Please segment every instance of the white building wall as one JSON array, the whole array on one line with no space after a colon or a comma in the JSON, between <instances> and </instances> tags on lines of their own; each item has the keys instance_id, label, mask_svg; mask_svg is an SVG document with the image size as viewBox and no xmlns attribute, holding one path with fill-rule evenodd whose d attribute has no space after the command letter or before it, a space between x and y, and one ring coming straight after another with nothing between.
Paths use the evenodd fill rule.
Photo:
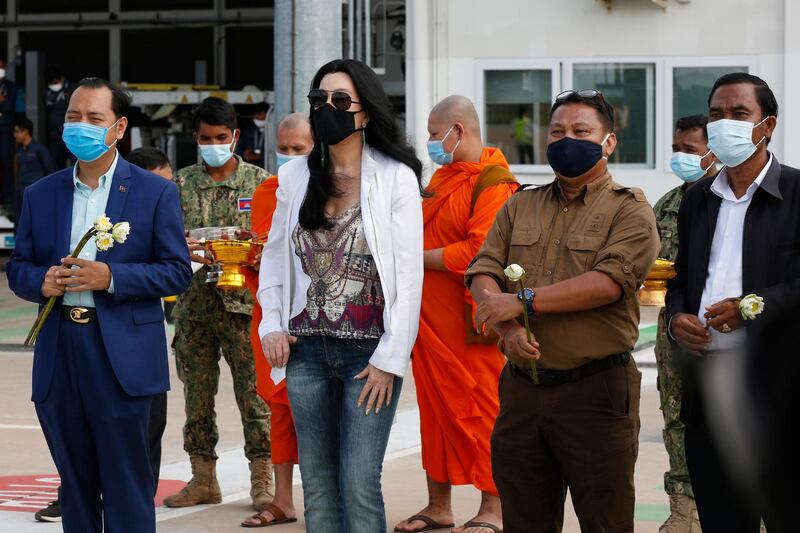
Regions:
<instances>
[{"instance_id":1,"label":"white building wall","mask_svg":"<svg viewBox=\"0 0 800 533\"><path fill-rule=\"evenodd\" d=\"M680 182L669 171L667 162L670 153L672 118L667 111L671 81L666 68L674 61L690 61L696 57L717 56L723 64L726 59L734 65L746 60L752 73L764 78L776 93L780 107L779 127L770 147L781 161L800 166L800 152L785 149L800 144L800 30L800 3L796 0L670 0L666 11L647 0L614 0L610 11L594 0L408 0L409 11L407 73L408 126L421 158L431 164L425 151L427 114L431 106L449 94L460 93L476 100L481 92L482 76L476 65L502 61L535 59L559 62L588 59L656 62L656 149L655 168L633 169L611 168L617 181L644 189L651 203ZM543 168L533 172L521 172L518 167L515 172L523 182L547 183L554 177ZM787 102L786 95L794 95L795 103ZM572 78L561 68L562 77Z\"/></svg>"}]
</instances>

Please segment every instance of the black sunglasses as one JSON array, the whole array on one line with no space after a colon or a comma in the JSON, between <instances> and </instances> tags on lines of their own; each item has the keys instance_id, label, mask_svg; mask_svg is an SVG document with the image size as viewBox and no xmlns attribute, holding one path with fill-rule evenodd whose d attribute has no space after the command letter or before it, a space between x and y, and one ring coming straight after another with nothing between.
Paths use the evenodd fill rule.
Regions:
<instances>
[{"instance_id":1,"label":"black sunglasses","mask_svg":"<svg viewBox=\"0 0 800 533\"><path fill-rule=\"evenodd\" d=\"M574 95L578 96L580 98L591 99L595 98L599 98L604 101L605 101L603 94L599 91L595 89L583 89L578 91L572 90L567 90L562 92L558 94L555 100L556 102L560 102Z\"/></svg>"},{"instance_id":2,"label":"black sunglasses","mask_svg":"<svg viewBox=\"0 0 800 533\"><path fill-rule=\"evenodd\" d=\"M330 100L334 108L344 111L348 111L352 104L361 104L361 102L353 101L351 96L347 93L342 91L335 91L331 92L320 89L312 89L307 96L309 102L313 109L318 109L327 103L329 94L331 95Z\"/></svg>"}]
</instances>

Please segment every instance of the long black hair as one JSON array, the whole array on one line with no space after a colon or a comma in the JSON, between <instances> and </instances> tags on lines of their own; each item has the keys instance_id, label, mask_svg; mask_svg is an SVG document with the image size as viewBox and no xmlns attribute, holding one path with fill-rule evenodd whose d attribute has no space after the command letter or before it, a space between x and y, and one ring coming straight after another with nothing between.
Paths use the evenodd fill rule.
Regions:
<instances>
[{"instance_id":1,"label":"long black hair","mask_svg":"<svg viewBox=\"0 0 800 533\"><path fill-rule=\"evenodd\" d=\"M411 168L415 174L422 194L422 164L408 140L400 129L391 103L384 91L379 79L372 69L360 61L349 59L338 59L323 65L313 78L311 89L318 89L322 79L326 74L342 72L348 75L353 82L363 108L370 118L364 131L365 139L367 144ZM299 222L302 227L309 230L332 227L332 223L325 215L325 206L329 199L338 195L330 170L329 148L315 137L314 147L308 158L310 177L308 188L299 212ZM309 112L312 133L314 130L314 109Z\"/></svg>"}]
</instances>

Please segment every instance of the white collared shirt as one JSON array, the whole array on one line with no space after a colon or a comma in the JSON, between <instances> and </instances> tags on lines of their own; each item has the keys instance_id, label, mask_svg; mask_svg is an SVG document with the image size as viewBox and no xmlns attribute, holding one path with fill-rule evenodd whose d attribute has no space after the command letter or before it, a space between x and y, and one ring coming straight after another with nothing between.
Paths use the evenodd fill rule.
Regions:
<instances>
[{"instance_id":1,"label":"white collared shirt","mask_svg":"<svg viewBox=\"0 0 800 533\"><path fill-rule=\"evenodd\" d=\"M726 169L722 170L711 185L711 191L722 199L710 251L707 277L698 312L698 317L702 324L706 323L704 316L706 308L727 298L740 298L743 292L742 279L743 233L745 217L755 191L760 187L771 165L773 157L771 153L769 160L741 198L736 198L730 186ZM744 343L746 334L744 328L724 334L712 328L710 328L711 340L708 350L722 350L735 348Z\"/></svg>"}]
</instances>

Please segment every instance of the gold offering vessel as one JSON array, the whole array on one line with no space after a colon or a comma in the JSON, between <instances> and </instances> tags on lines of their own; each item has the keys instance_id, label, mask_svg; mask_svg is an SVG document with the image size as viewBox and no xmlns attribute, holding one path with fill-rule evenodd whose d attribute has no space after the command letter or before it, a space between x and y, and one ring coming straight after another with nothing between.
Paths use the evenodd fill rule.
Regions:
<instances>
[{"instance_id":1,"label":"gold offering vessel","mask_svg":"<svg viewBox=\"0 0 800 533\"><path fill-rule=\"evenodd\" d=\"M237 240L219 239L206 241L206 249L213 257L215 263L221 266L216 283L217 289L228 290L243 290L246 285L245 277L240 268L249 264L252 260L263 248L263 243L247 240Z\"/></svg>"},{"instance_id":2,"label":"gold offering vessel","mask_svg":"<svg viewBox=\"0 0 800 533\"><path fill-rule=\"evenodd\" d=\"M247 240L237 239L238 227L209 227L190 230L189 237L203 243L205 251L205 256L213 261L206 275L206 283L214 283L220 290L242 290L247 286L241 267L251 264L253 259L263 249L263 243L255 240Z\"/></svg>"},{"instance_id":3,"label":"gold offering vessel","mask_svg":"<svg viewBox=\"0 0 800 533\"><path fill-rule=\"evenodd\" d=\"M676 273L674 269L674 262L662 259L657 259L638 294L640 305L647 306L656 306L661 307L665 305L665 299L667 288L667 281L676 277Z\"/></svg>"}]
</instances>

